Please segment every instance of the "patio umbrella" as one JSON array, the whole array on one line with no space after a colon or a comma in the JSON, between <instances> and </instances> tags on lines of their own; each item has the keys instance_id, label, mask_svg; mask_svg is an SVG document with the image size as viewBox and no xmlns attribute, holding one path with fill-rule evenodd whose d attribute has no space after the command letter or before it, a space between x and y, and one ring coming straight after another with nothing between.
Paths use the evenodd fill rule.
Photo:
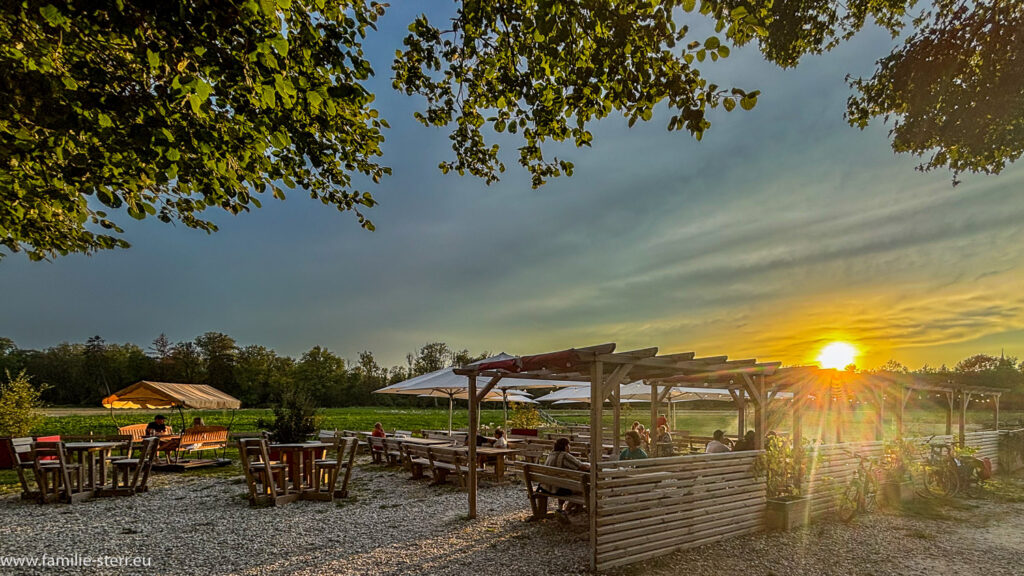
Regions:
<instances>
[{"instance_id":1,"label":"patio umbrella","mask_svg":"<svg viewBox=\"0 0 1024 576\"><path fill-rule=\"evenodd\" d=\"M449 434L452 427L452 414L456 395L468 391L468 377L460 375L454 373L454 367L450 367L394 384L376 391L376 393L390 393L419 395L432 390L449 399ZM561 380L535 380L510 379L499 381L495 388L503 394L504 413L507 427L507 412L508 392L515 389L536 388L547 388L568 386L574 383ZM504 353L467 365L472 366L480 364L497 362L515 358L516 357Z\"/></svg>"}]
</instances>

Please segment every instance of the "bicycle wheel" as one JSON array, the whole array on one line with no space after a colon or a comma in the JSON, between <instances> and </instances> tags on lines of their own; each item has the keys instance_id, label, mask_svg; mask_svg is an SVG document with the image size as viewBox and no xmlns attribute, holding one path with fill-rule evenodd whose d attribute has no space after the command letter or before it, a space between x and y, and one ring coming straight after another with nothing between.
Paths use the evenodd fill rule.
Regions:
<instances>
[{"instance_id":1,"label":"bicycle wheel","mask_svg":"<svg viewBox=\"0 0 1024 576\"><path fill-rule=\"evenodd\" d=\"M948 467L943 466L939 467L930 466L923 470L923 474L924 488L927 495L933 497L951 497L956 493L958 485L956 474L951 472Z\"/></svg>"},{"instance_id":2,"label":"bicycle wheel","mask_svg":"<svg viewBox=\"0 0 1024 576\"><path fill-rule=\"evenodd\" d=\"M863 507L865 512L870 512L875 509L877 501L878 485L878 481L874 474L868 474L863 486Z\"/></svg>"},{"instance_id":3,"label":"bicycle wheel","mask_svg":"<svg viewBox=\"0 0 1024 576\"><path fill-rule=\"evenodd\" d=\"M860 483L858 479L854 477L846 488L839 496L837 504L837 515L842 522L847 523L851 521L856 515L860 499Z\"/></svg>"},{"instance_id":4,"label":"bicycle wheel","mask_svg":"<svg viewBox=\"0 0 1024 576\"><path fill-rule=\"evenodd\" d=\"M971 498L978 498L983 494L984 490L983 480L981 478L981 467L970 464L965 464L968 468L963 471L963 476L961 479L961 486L967 496Z\"/></svg>"}]
</instances>

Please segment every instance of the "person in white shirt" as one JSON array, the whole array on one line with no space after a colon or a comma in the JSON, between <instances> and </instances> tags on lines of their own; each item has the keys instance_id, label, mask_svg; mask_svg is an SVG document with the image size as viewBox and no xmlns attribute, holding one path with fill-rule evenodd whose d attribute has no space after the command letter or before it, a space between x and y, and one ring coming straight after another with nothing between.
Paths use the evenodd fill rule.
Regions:
<instances>
[{"instance_id":1,"label":"person in white shirt","mask_svg":"<svg viewBox=\"0 0 1024 576\"><path fill-rule=\"evenodd\" d=\"M724 432L721 430L716 430L713 435L713 440L707 444L706 453L712 454L713 453L722 453L731 451L730 447L725 443Z\"/></svg>"},{"instance_id":2,"label":"person in white shirt","mask_svg":"<svg viewBox=\"0 0 1024 576\"><path fill-rule=\"evenodd\" d=\"M508 446L507 438L506 438L502 429L497 428L494 433L495 440L492 447L499 448L507 448Z\"/></svg>"}]
</instances>

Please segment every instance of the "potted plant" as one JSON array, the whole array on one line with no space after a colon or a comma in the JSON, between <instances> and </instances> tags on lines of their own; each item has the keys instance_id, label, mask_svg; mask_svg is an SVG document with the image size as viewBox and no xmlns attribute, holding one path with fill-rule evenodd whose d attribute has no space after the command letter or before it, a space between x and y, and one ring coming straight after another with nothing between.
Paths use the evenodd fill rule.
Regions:
<instances>
[{"instance_id":1,"label":"potted plant","mask_svg":"<svg viewBox=\"0 0 1024 576\"><path fill-rule=\"evenodd\" d=\"M916 459L916 448L913 443L902 439L896 439L885 443L881 462L883 473L879 484L879 494L881 502L888 506L896 506L912 500L916 496L912 476L914 468L919 466Z\"/></svg>"},{"instance_id":2,"label":"potted plant","mask_svg":"<svg viewBox=\"0 0 1024 576\"><path fill-rule=\"evenodd\" d=\"M813 445L807 440L795 449L791 440L779 436L771 435L765 439L765 449L755 462L754 475L765 478L767 498L766 524L768 529L788 531L808 523L810 508L810 499L801 492L803 486L810 458L817 453Z\"/></svg>"}]
</instances>

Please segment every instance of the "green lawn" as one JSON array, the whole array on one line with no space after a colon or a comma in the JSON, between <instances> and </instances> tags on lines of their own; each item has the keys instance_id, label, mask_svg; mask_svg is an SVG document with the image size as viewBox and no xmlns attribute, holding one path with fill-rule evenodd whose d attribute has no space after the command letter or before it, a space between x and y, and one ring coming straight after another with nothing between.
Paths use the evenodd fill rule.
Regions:
<instances>
[{"instance_id":1,"label":"green lawn","mask_svg":"<svg viewBox=\"0 0 1024 576\"><path fill-rule=\"evenodd\" d=\"M447 427L448 411L442 408L407 408L354 407L321 409L319 427L325 429L369 430L379 420L389 430L443 429ZM58 408L48 410L49 415L34 434L39 435L58 434L67 435L112 433L117 430L109 412L92 408ZM709 435L717 428L734 434L737 426L737 416L734 410L680 410L675 413L674 430L686 430L696 435ZM193 417L201 416L208 425L230 425L232 431L255 431L258 418L272 418L271 410L261 409L237 410L234 415L229 411L189 411L184 414L188 425ZM923 436L944 432L945 416L940 410L909 410L906 415L907 436ZM874 415L869 409L851 412L846 426L844 440L873 439ZM821 437L818 431L825 431L825 439L831 439L834 424L827 414L811 412L804 415L805 437ZM550 410L546 412L562 423L585 424L589 418L588 410ZM627 429L635 419L645 424L651 419L648 407L624 407L621 417L622 428ZM157 411L115 411L118 425L149 422ZM213 475L220 476L241 474L236 465L191 471L186 475ZM503 424L502 410L486 409L481 412L481 425L494 427ZM986 411L968 412L968 426L977 427L991 425L991 413ZM16 476L13 471L0 471L0 492L18 489ZM453 424L457 429L468 425L467 411L464 406L455 410ZM781 431L790 430L789 416L771 422L770 426ZM1002 413L1002 422L1020 422L1024 413ZM175 413L163 410L176 430L181 428L180 417ZM895 424L886 417L886 435L892 436ZM609 409L605 415L605 425L610 427L612 417ZM229 449L226 456L237 460L236 449ZM752 426L752 416L748 413L747 427Z\"/></svg>"}]
</instances>

